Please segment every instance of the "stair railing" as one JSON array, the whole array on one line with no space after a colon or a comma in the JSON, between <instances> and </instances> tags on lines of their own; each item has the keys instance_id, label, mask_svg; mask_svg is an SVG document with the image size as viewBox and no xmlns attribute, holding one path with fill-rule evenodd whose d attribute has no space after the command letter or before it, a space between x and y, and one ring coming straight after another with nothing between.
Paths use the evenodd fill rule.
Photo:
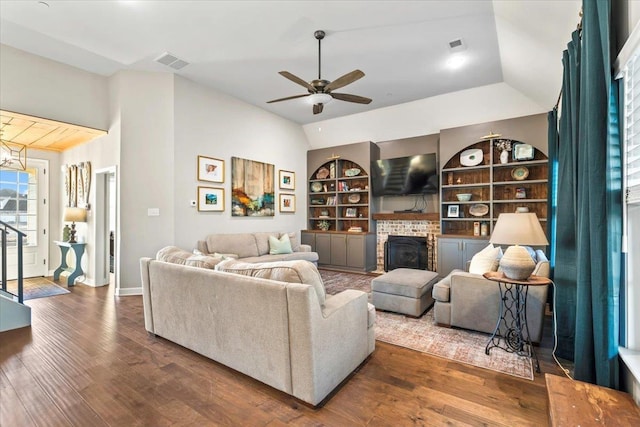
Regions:
<instances>
[{"instance_id":1,"label":"stair railing","mask_svg":"<svg viewBox=\"0 0 640 427\"><path fill-rule=\"evenodd\" d=\"M0 221L0 226L1 246L2 250L1 261L2 271L1 275L2 285L2 291L18 297L18 303L23 303L23 239L27 235L21 231L2 221ZM8 291L7 290L7 237L10 232L15 232L17 237L17 266L18 270L17 272L18 294L16 295Z\"/></svg>"}]
</instances>

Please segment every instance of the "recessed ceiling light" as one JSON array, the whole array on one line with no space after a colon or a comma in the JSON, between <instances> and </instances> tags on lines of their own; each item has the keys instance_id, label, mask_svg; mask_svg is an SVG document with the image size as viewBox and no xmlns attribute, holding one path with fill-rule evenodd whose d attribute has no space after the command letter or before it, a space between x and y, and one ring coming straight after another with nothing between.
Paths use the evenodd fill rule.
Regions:
<instances>
[{"instance_id":1,"label":"recessed ceiling light","mask_svg":"<svg viewBox=\"0 0 640 427\"><path fill-rule=\"evenodd\" d=\"M462 55L458 54L450 57L447 61L447 67L450 69L454 70L458 69L462 67L466 61L466 58Z\"/></svg>"}]
</instances>

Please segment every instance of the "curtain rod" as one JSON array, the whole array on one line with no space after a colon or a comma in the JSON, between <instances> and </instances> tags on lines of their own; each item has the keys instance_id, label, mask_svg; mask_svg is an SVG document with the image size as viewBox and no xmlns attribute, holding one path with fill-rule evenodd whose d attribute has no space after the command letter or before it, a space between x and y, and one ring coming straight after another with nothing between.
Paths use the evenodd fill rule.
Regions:
<instances>
[{"instance_id":1,"label":"curtain rod","mask_svg":"<svg viewBox=\"0 0 640 427\"><path fill-rule=\"evenodd\" d=\"M582 6L579 12L579 21L576 27L576 28L579 33L580 37L581 37L583 21L583 15ZM554 109L557 109L561 100L562 95L563 91L563 88L561 87L557 100L554 106Z\"/></svg>"}]
</instances>

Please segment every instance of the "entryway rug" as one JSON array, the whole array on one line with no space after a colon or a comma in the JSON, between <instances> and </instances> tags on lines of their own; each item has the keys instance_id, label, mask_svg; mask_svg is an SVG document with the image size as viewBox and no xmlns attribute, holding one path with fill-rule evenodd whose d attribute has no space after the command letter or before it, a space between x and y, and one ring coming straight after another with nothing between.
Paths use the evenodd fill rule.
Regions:
<instances>
[{"instance_id":1,"label":"entryway rug","mask_svg":"<svg viewBox=\"0 0 640 427\"><path fill-rule=\"evenodd\" d=\"M43 277L36 277L34 278L28 278L23 280L23 291L24 301L28 300L52 296L71 293L66 289ZM13 280L14 281L7 281L7 290L16 295L18 294L17 281Z\"/></svg>"},{"instance_id":2,"label":"entryway rug","mask_svg":"<svg viewBox=\"0 0 640 427\"><path fill-rule=\"evenodd\" d=\"M460 329L437 326L434 321L432 308L419 319L410 318L399 314L380 311L376 311L376 339L381 341L478 367L492 370L525 379L533 380L533 368L529 358L519 356L513 353L509 353L497 348L491 350L490 355L486 355L484 349L489 338L487 334ZM327 293L332 295L340 292L345 289L357 289L368 293L371 301L370 282L375 276L325 270L320 269Z\"/></svg>"}]
</instances>

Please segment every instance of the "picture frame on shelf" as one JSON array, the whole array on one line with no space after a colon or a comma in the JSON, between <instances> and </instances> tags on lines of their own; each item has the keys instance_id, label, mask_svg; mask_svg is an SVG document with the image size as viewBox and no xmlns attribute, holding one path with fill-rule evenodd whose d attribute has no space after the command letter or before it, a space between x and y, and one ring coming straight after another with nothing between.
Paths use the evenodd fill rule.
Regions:
<instances>
[{"instance_id":1,"label":"picture frame on shelf","mask_svg":"<svg viewBox=\"0 0 640 427\"><path fill-rule=\"evenodd\" d=\"M206 181L220 183L224 183L224 160L200 155L199 154L197 158L198 166L198 170L197 177L199 181Z\"/></svg>"},{"instance_id":2,"label":"picture frame on shelf","mask_svg":"<svg viewBox=\"0 0 640 427\"><path fill-rule=\"evenodd\" d=\"M459 218L460 214L459 207L459 205L449 205L447 211L447 217L450 218Z\"/></svg>"},{"instance_id":3,"label":"picture frame on shelf","mask_svg":"<svg viewBox=\"0 0 640 427\"><path fill-rule=\"evenodd\" d=\"M346 208L345 213L345 217L352 218L358 217L357 216L357 208Z\"/></svg>"},{"instance_id":4,"label":"picture frame on shelf","mask_svg":"<svg viewBox=\"0 0 640 427\"><path fill-rule=\"evenodd\" d=\"M535 150L533 146L529 144L521 143L514 143L512 153L513 160L518 161L532 160L535 156Z\"/></svg>"},{"instance_id":5,"label":"picture frame on shelf","mask_svg":"<svg viewBox=\"0 0 640 427\"><path fill-rule=\"evenodd\" d=\"M203 212L220 212L224 211L224 188L218 188L198 186L197 203L198 211Z\"/></svg>"},{"instance_id":6,"label":"picture frame on shelf","mask_svg":"<svg viewBox=\"0 0 640 427\"><path fill-rule=\"evenodd\" d=\"M279 188L285 190L295 190L295 172L283 170L279 170Z\"/></svg>"},{"instance_id":7,"label":"picture frame on shelf","mask_svg":"<svg viewBox=\"0 0 640 427\"><path fill-rule=\"evenodd\" d=\"M279 211L283 213L295 213L295 194L287 194L279 193Z\"/></svg>"}]
</instances>

